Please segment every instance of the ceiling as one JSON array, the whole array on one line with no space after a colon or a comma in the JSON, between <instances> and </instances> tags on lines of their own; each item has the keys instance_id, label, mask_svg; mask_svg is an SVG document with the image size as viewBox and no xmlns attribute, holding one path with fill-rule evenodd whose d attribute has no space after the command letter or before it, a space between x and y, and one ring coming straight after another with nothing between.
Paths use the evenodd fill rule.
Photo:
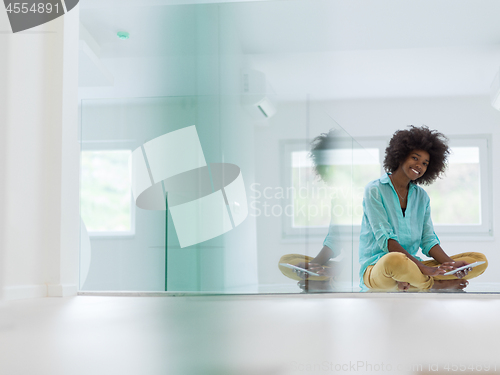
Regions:
<instances>
[{"instance_id":1,"label":"ceiling","mask_svg":"<svg viewBox=\"0 0 500 375\"><path fill-rule=\"evenodd\" d=\"M251 67L263 71L278 95L293 97L310 94L320 99L419 96L486 95L500 65L500 0L427 0L413 1L391 0L282 0L278 1L218 1L220 19L231 20L220 25L222 32L236 33L242 51ZM149 58L189 55L196 40L196 18L188 16L196 4L216 3L208 0L189 1L171 0L86 0L80 12L81 21L100 46L102 59ZM116 38L116 31L127 30L133 37L124 43Z\"/></svg>"}]
</instances>

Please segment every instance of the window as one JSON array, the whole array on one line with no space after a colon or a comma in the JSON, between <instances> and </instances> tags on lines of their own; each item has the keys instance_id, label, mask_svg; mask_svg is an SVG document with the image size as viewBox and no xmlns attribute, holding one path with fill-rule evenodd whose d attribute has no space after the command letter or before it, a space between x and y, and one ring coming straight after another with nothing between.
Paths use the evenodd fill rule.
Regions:
<instances>
[{"instance_id":1,"label":"window","mask_svg":"<svg viewBox=\"0 0 500 375\"><path fill-rule=\"evenodd\" d=\"M81 152L81 215L90 235L134 235L134 207L131 194L131 179L130 150L86 150Z\"/></svg>"},{"instance_id":2,"label":"window","mask_svg":"<svg viewBox=\"0 0 500 375\"><path fill-rule=\"evenodd\" d=\"M298 238L306 233L310 236L324 237L328 226L332 223L339 226L341 234L358 236L363 213L362 200L365 184L380 177L383 172L382 168L387 138L358 139L364 148L351 141L346 141L334 150L329 150L327 171L336 177L327 184L317 177L304 142L289 141L283 144L284 186L291 187L291 193L283 200L284 212L287 205L292 206L291 215L283 215L283 238ZM489 148L490 140L487 136L465 137L450 137L451 154L446 175L429 186L423 186L431 198L432 217L436 232L442 238L449 236L490 236L492 223L490 204L491 200L491 184L489 168Z\"/></svg>"},{"instance_id":3,"label":"window","mask_svg":"<svg viewBox=\"0 0 500 375\"><path fill-rule=\"evenodd\" d=\"M380 173L380 165L378 159L379 149L363 150L339 149L329 151L331 161L325 172L334 176L334 180L328 183L320 179L316 174L308 151L295 151L291 153L292 160L293 206L292 228L317 227L325 228L330 225L332 214L335 218L334 222L339 225L349 225L353 223L360 223L363 215L362 208L363 189L366 182L378 178ZM377 155L375 159L366 158L365 155Z\"/></svg>"},{"instance_id":4,"label":"window","mask_svg":"<svg viewBox=\"0 0 500 375\"><path fill-rule=\"evenodd\" d=\"M481 215L480 174L479 151L479 147L457 147L452 148L445 179L438 180L425 189L432 200L433 220L436 225L476 225L481 224Z\"/></svg>"},{"instance_id":5,"label":"window","mask_svg":"<svg viewBox=\"0 0 500 375\"><path fill-rule=\"evenodd\" d=\"M297 142L291 141L284 144L284 167L285 179L282 183L291 188L283 201L284 211L290 215L283 215L284 238L298 238L307 232L309 236L324 237L331 222L338 226L341 235L352 236L353 225L359 231L363 214L362 203L364 187L368 182L379 177L381 172L380 156L385 144L379 141L374 143L372 141L366 149L351 140L347 139L338 142L335 149L325 151L324 160L328 161L322 171L332 178L326 183L316 175L312 161L303 142ZM286 205L291 206L293 210L287 210Z\"/></svg>"},{"instance_id":6,"label":"window","mask_svg":"<svg viewBox=\"0 0 500 375\"><path fill-rule=\"evenodd\" d=\"M432 217L436 232L440 236L468 236L472 235L491 236L492 230L491 191L491 175L489 163L490 158L489 137L485 136L478 136L474 138L466 138L454 137L450 138L451 153L447 170L445 176L429 186L424 187L431 200Z\"/></svg>"}]
</instances>

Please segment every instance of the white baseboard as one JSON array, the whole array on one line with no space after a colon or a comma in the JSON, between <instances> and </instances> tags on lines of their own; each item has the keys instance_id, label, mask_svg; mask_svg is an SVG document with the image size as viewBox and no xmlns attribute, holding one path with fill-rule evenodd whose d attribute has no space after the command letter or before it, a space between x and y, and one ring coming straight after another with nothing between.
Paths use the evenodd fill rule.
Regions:
<instances>
[{"instance_id":1,"label":"white baseboard","mask_svg":"<svg viewBox=\"0 0 500 375\"><path fill-rule=\"evenodd\" d=\"M36 285L14 286L8 286L3 288L3 298L6 300L27 299L32 298L39 298L47 296L47 287L44 283L43 285Z\"/></svg>"},{"instance_id":2,"label":"white baseboard","mask_svg":"<svg viewBox=\"0 0 500 375\"><path fill-rule=\"evenodd\" d=\"M72 284L59 284L47 285L43 284L43 285L10 286L4 287L3 290L3 299L8 300L25 299L47 297L63 297L76 296L78 291L77 286Z\"/></svg>"},{"instance_id":3,"label":"white baseboard","mask_svg":"<svg viewBox=\"0 0 500 375\"><path fill-rule=\"evenodd\" d=\"M63 297L76 296L78 291L78 289L77 285L71 284L51 284L47 285L47 296L50 297Z\"/></svg>"}]
</instances>

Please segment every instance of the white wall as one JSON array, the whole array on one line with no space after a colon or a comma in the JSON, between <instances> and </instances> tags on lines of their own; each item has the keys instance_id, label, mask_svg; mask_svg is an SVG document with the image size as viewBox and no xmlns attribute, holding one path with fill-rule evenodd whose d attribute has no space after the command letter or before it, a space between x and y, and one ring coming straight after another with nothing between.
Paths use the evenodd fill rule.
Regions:
<instances>
[{"instance_id":1,"label":"white wall","mask_svg":"<svg viewBox=\"0 0 500 375\"><path fill-rule=\"evenodd\" d=\"M3 179L5 202L3 209L5 234L4 239L4 291L6 299L15 298L70 295L76 293L79 224L77 207L74 202L79 190L74 190L77 177L74 173L78 166L77 119L77 87L76 83L77 69L78 21L78 6L68 14L27 32L1 35L8 40L8 48L1 54L2 65L6 65L7 76L3 77L1 87L3 102L8 110L3 114L2 129L6 133L2 140L5 157ZM61 179L63 171L68 172L66 180Z\"/></svg>"},{"instance_id":2,"label":"white wall","mask_svg":"<svg viewBox=\"0 0 500 375\"><path fill-rule=\"evenodd\" d=\"M450 255L467 251L481 251L489 258L489 270L481 277L480 282L500 282L498 275L500 270L498 249L500 244L499 232L500 228L500 202L495 193L495 187L500 185L500 172L495 166L500 157L500 152L497 147L500 135L500 113L491 107L487 96L465 97L399 98L333 101L317 103L354 138L361 137L385 137L389 139L394 132L409 125L426 125L449 135L492 134L493 194L493 238L482 241L471 240L443 241L442 246ZM280 103L277 115L271 119L269 127L256 129L256 181L265 186L280 186L281 182L279 178L280 168L279 144L281 140L292 139L304 139L305 108L304 102ZM268 218L258 217L257 224L259 259L259 282L266 284L281 284L289 282L277 269L276 263L281 255L289 253L303 253L314 256L321 247L321 239L307 246L303 243L290 243L281 240L281 218ZM309 133L310 138L329 130L332 124L325 120L324 125L312 122ZM354 283L356 287L359 268L357 261L358 240L352 243L354 264Z\"/></svg>"},{"instance_id":3,"label":"white wall","mask_svg":"<svg viewBox=\"0 0 500 375\"><path fill-rule=\"evenodd\" d=\"M7 127L5 126L8 116L8 105L7 107L8 92L6 88L8 62L6 58L0 58L0 82L2 83L0 87L0 176L4 176L6 171L7 164L6 160L7 132ZM5 228L6 222L5 211L1 209L0 214L0 302L3 298L4 271L5 267L4 262L5 245ZM0 51L8 51L9 45L9 37L7 33L10 29L8 18L6 12L0 12ZM0 183L0 207L4 207L7 201L5 185L3 179Z\"/></svg>"}]
</instances>

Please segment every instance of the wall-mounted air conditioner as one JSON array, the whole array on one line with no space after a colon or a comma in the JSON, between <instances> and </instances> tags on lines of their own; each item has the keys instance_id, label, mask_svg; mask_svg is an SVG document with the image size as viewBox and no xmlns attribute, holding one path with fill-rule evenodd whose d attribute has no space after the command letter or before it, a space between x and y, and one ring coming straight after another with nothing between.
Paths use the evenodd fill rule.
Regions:
<instances>
[{"instance_id":1,"label":"wall-mounted air conditioner","mask_svg":"<svg viewBox=\"0 0 500 375\"><path fill-rule=\"evenodd\" d=\"M259 71L250 69L242 69L241 80L242 104L254 119L260 121L264 121L260 124L265 125L268 123L263 120L268 119L276 114L275 95L266 80L265 74Z\"/></svg>"}]
</instances>

